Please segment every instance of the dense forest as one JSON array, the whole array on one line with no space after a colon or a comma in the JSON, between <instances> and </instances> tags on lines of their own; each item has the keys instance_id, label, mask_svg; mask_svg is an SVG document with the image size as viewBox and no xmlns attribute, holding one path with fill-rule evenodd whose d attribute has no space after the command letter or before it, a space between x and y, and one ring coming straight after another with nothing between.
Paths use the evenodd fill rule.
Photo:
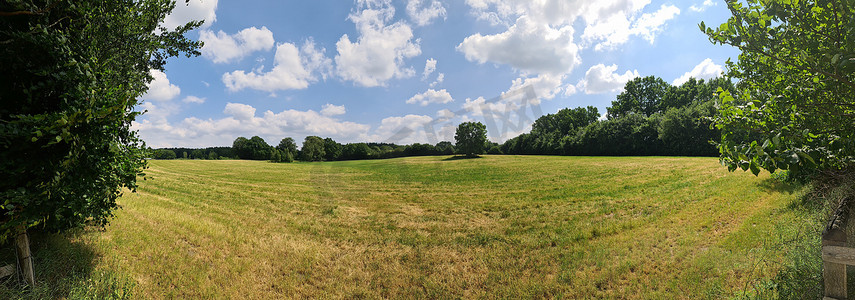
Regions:
<instances>
[{"instance_id":1,"label":"dense forest","mask_svg":"<svg viewBox=\"0 0 855 300\"><path fill-rule=\"evenodd\" d=\"M606 118L601 120L601 113L593 106L561 109L556 113L542 116L533 123L531 131L511 139L502 144L490 142L485 143L483 152L490 154L559 155L618 156L717 156L719 152L713 142L721 135L711 124L711 118L716 112L715 104L717 90L734 92L734 84L728 78L718 78L707 80L692 78L676 87L655 76L634 78L626 84L625 89L607 109ZM299 151L295 141L290 137L282 139L278 145L272 146L257 135L251 138L239 137L234 141L232 147L211 147L202 149L182 148L163 148L154 151L153 159L218 159L233 158L281 162L302 161L326 161L392 158L396 157L457 154L456 145L448 141L439 142L435 145L417 143L409 145L399 145L387 143L358 143L340 144L332 139L315 136L306 137Z\"/></svg>"}]
</instances>

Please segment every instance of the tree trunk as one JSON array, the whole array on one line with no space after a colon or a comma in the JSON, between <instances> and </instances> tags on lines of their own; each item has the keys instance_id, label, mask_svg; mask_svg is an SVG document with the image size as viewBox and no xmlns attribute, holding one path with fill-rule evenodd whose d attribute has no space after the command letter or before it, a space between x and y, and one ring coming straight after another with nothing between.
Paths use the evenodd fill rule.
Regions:
<instances>
[{"instance_id":1,"label":"tree trunk","mask_svg":"<svg viewBox=\"0 0 855 300\"><path fill-rule=\"evenodd\" d=\"M18 263L24 279L29 286L35 286L33 266L30 249L30 245L26 227L20 226L18 229L18 234L15 240L15 244Z\"/></svg>"}]
</instances>

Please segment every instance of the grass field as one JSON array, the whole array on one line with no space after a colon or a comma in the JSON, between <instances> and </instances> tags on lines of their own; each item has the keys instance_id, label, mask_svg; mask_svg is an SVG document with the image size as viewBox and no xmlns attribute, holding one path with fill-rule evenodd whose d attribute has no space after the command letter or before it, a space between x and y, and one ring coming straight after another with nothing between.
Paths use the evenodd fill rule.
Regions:
<instances>
[{"instance_id":1,"label":"grass field","mask_svg":"<svg viewBox=\"0 0 855 300\"><path fill-rule=\"evenodd\" d=\"M87 230L43 237L33 246L60 250L36 250L36 264L61 263L60 257L87 263L50 274L37 274L41 281L58 282L64 277L85 272L96 290L106 280L110 288L133 293L134 297L159 299L323 297L344 298L509 298L528 297L607 298L693 298L733 296L776 272L763 263L781 258L786 250L768 245L799 235L801 225L815 222L798 204L804 189L784 185L762 174L759 178L743 172L729 173L713 158L605 158L514 156L487 156L477 159L450 159L446 157L423 157L367 161L279 164L249 161L153 161L138 192L119 199L123 208L105 231Z\"/></svg>"}]
</instances>

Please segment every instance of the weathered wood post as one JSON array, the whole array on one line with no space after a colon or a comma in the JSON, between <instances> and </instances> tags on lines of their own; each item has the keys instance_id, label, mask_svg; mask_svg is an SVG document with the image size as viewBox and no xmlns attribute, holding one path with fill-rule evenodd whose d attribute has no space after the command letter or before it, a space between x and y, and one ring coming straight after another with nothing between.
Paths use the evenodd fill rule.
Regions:
<instances>
[{"instance_id":1,"label":"weathered wood post","mask_svg":"<svg viewBox=\"0 0 855 300\"><path fill-rule=\"evenodd\" d=\"M30 286L34 286L35 284L33 266L30 250L30 245L26 227L22 225L18 227L18 235L16 236L15 243L18 263L25 281Z\"/></svg>"},{"instance_id":2,"label":"weathered wood post","mask_svg":"<svg viewBox=\"0 0 855 300\"><path fill-rule=\"evenodd\" d=\"M849 198L845 198L839 205L832 216L824 231L822 236L823 256L823 271L824 291L825 299L847 299L847 289L846 284L847 280L846 265L840 261L829 261L829 250L835 250L839 247L845 247L847 239L844 228L848 219L849 207Z\"/></svg>"}]
</instances>

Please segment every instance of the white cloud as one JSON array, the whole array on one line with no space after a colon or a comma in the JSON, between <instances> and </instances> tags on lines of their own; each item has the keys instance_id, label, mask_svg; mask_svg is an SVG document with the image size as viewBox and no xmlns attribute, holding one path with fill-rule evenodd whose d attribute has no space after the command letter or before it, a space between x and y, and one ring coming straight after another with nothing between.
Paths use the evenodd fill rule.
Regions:
<instances>
[{"instance_id":1,"label":"white cloud","mask_svg":"<svg viewBox=\"0 0 855 300\"><path fill-rule=\"evenodd\" d=\"M651 14L644 14L639 18L638 18L631 31L631 34L637 35L643 38L652 44L655 40L656 35L663 31L665 23L679 15L680 9L672 5L662 5L659 10Z\"/></svg>"},{"instance_id":2,"label":"white cloud","mask_svg":"<svg viewBox=\"0 0 855 300\"><path fill-rule=\"evenodd\" d=\"M655 13L647 13L641 14L641 9L649 3L649 0L640 0L635 5L631 5L628 9L612 11L612 13L596 18L586 18L588 24L582 35L583 39L591 43L596 43L595 50L602 50L611 49L627 42L631 36L640 36L652 44L655 40L656 35L662 31L666 22L676 17L680 12L679 8L672 5L662 5Z\"/></svg>"},{"instance_id":3,"label":"white cloud","mask_svg":"<svg viewBox=\"0 0 855 300\"><path fill-rule=\"evenodd\" d=\"M695 12L703 12L708 8L712 6L716 6L718 4L712 0L705 0L702 4L698 5L691 5L689 9Z\"/></svg>"},{"instance_id":4,"label":"white cloud","mask_svg":"<svg viewBox=\"0 0 855 300\"><path fill-rule=\"evenodd\" d=\"M437 112L437 117L440 119L449 119L455 117L456 115L455 113L448 109L442 109Z\"/></svg>"},{"instance_id":5,"label":"white cloud","mask_svg":"<svg viewBox=\"0 0 855 300\"><path fill-rule=\"evenodd\" d=\"M437 62L435 59L431 58L427 60L424 68L422 80L426 80L430 74L431 75L436 69L436 66Z\"/></svg>"},{"instance_id":6,"label":"white cloud","mask_svg":"<svg viewBox=\"0 0 855 300\"><path fill-rule=\"evenodd\" d=\"M161 25L172 31L175 27L183 25L190 21L204 20L202 28L210 27L216 20L216 11L218 3L218 0L190 0L188 4L181 0L175 0L176 5L174 9L165 19Z\"/></svg>"},{"instance_id":7,"label":"white cloud","mask_svg":"<svg viewBox=\"0 0 855 300\"><path fill-rule=\"evenodd\" d=\"M446 18L446 9L443 7L441 2L434 0L425 1L421 0L409 0L406 7L407 13L412 21L419 26L424 26L430 24L434 18L442 17ZM423 3L424 2L430 2L428 3Z\"/></svg>"},{"instance_id":8,"label":"white cloud","mask_svg":"<svg viewBox=\"0 0 855 300\"><path fill-rule=\"evenodd\" d=\"M503 33L484 36L479 33L468 37L457 46L457 50L463 53L467 60L482 63L491 62L508 65L525 73L542 73L559 74L568 73L580 63L579 48L573 42L573 26L565 26L558 29L533 21L529 17L523 16L518 19L516 23Z\"/></svg>"},{"instance_id":9,"label":"white cloud","mask_svg":"<svg viewBox=\"0 0 855 300\"><path fill-rule=\"evenodd\" d=\"M393 19L395 11L389 0L384 1L359 1L360 10L351 14L349 18L356 26L359 36L356 42L352 42L345 33L336 44L338 54L335 58L337 76L345 80L351 81L360 86L368 87L385 86L386 82L393 78L408 78L414 76L415 72L413 68L404 66L404 60L421 54L418 38L414 42L412 29L406 23L399 21L389 25L385 24Z\"/></svg>"},{"instance_id":10,"label":"white cloud","mask_svg":"<svg viewBox=\"0 0 855 300\"><path fill-rule=\"evenodd\" d=\"M203 98L191 95L186 97L182 100L183 102L188 103L203 104L206 100L206 98Z\"/></svg>"},{"instance_id":11,"label":"white cloud","mask_svg":"<svg viewBox=\"0 0 855 300\"><path fill-rule=\"evenodd\" d=\"M249 105L237 103L228 103L223 111L227 116L223 118L202 120L194 117L186 118L176 124L171 124L164 118L151 118L149 114L143 115L149 117L137 122L133 122L132 129L140 131L140 135L146 140L147 144L153 147L171 147L175 146L194 147L204 147L220 145L230 145L233 140L240 136L248 137L258 135L270 143L274 143L285 137L293 137L297 140L302 140L305 136L314 135L333 138L341 142L349 142L362 141L368 136L370 126L363 124L336 119L311 110L305 111L299 111L290 109L277 113L267 110L260 116L256 116L256 109Z\"/></svg>"},{"instance_id":12,"label":"white cloud","mask_svg":"<svg viewBox=\"0 0 855 300\"><path fill-rule=\"evenodd\" d=\"M227 103L223 112L224 113L233 117L238 120L249 120L253 118L255 114L256 110L255 108L249 105L237 103L232 103Z\"/></svg>"},{"instance_id":13,"label":"white cloud","mask_svg":"<svg viewBox=\"0 0 855 300\"><path fill-rule=\"evenodd\" d=\"M577 24L580 18L584 27L582 37L585 48L593 44L597 50L610 49L627 42L631 36L639 36L651 42L661 30L664 23L673 18L680 11L676 7L663 5L656 13L643 13L644 9L650 4L651 0L624 0L602 1L578 0L543 0L539 1L523 0L466 0L472 11L479 19L488 21L495 25L514 24L519 17L526 16L531 20L557 28Z\"/></svg>"},{"instance_id":14,"label":"white cloud","mask_svg":"<svg viewBox=\"0 0 855 300\"><path fill-rule=\"evenodd\" d=\"M613 64L609 66L602 64L598 64L591 67L586 73L585 77L581 80L577 86L579 89L584 90L586 94L596 94L620 91L628 81L640 76L637 70L629 71L628 69L623 75L616 72L618 68L617 65Z\"/></svg>"},{"instance_id":15,"label":"white cloud","mask_svg":"<svg viewBox=\"0 0 855 300\"><path fill-rule=\"evenodd\" d=\"M443 73L438 73L438 74L434 82L431 83L430 86L432 88L441 83L444 81L445 74Z\"/></svg>"},{"instance_id":16,"label":"white cloud","mask_svg":"<svg viewBox=\"0 0 855 300\"><path fill-rule=\"evenodd\" d=\"M346 110L344 106L337 106L332 104L326 103L322 108L320 112L322 115L327 116L331 116L342 115L346 113Z\"/></svg>"},{"instance_id":17,"label":"white cloud","mask_svg":"<svg viewBox=\"0 0 855 300\"><path fill-rule=\"evenodd\" d=\"M433 89L429 89L425 92L420 94L415 95L406 101L406 103L411 104L418 104L422 106L426 106L433 103L443 104L448 103L453 101L452 96L444 89L437 91Z\"/></svg>"},{"instance_id":18,"label":"white cloud","mask_svg":"<svg viewBox=\"0 0 855 300\"><path fill-rule=\"evenodd\" d=\"M210 59L215 63L227 63L236 61L256 51L267 51L273 48L275 43L272 32L264 26L260 28L252 27L244 29L233 35L229 35L222 31L215 33L209 30L201 30L199 39L204 42L204 46L201 50L203 56Z\"/></svg>"},{"instance_id":19,"label":"white cloud","mask_svg":"<svg viewBox=\"0 0 855 300\"><path fill-rule=\"evenodd\" d=\"M723 67L714 63L711 59L708 58L703 61L694 67L691 71L687 72L680 77L676 79L671 83L674 85L681 85L687 81L691 78L702 79L708 79L717 77L722 75L724 71Z\"/></svg>"},{"instance_id":20,"label":"white cloud","mask_svg":"<svg viewBox=\"0 0 855 300\"><path fill-rule=\"evenodd\" d=\"M429 116L409 114L401 117L391 117L385 118L381 121L381 125L370 135L365 137L365 141L382 142L390 142L398 144L411 144L417 142L423 143L429 142L430 138L424 129L425 124L431 123L434 119Z\"/></svg>"},{"instance_id":21,"label":"white cloud","mask_svg":"<svg viewBox=\"0 0 855 300\"><path fill-rule=\"evenodd\" d=\"M274 59L274 66L269 72L264 72L263 67L259 68L248 73L242 70L225 73L221 79L230 91L237 91L247 88L274 93L279 90L298 89L308 88L309 84L318 80L316 73L320 73L322 77L326 78L326 73L331 67L331 60L324 56L325 49L316 49L312 40L307 40L300 50L292 43L286 43L278 45Z\"/></svg>"},{"instance_id":22,"label":"white cloud","mask_svg":"<svg viewBox=\"0 0 855 300\"><path fill-rule=\"evenodd\" d=\"M141 98L146 100L157 101L168 101L173 99L180 94L180 89L178 86L171 84L165 73L161 71L152 69L150 73L153 78L153 81L149 83L147 92Z\"/></svg>"},{"instance_id":23,"label":"white cloud","mask_svg":"<svg viewBox=\"0 0 855 300\"><path fill-rule=\"evenodd\" d=\"M560 92L562 88L562 82L565 76L562 74L557 75L547 74L542 74L538 76L523 78L518 78L512 81L511 86L507 92L518 90L528 85L532 86L538 99L550 99L554 98L556 94Z\"/></svg>"}]
</instances>

